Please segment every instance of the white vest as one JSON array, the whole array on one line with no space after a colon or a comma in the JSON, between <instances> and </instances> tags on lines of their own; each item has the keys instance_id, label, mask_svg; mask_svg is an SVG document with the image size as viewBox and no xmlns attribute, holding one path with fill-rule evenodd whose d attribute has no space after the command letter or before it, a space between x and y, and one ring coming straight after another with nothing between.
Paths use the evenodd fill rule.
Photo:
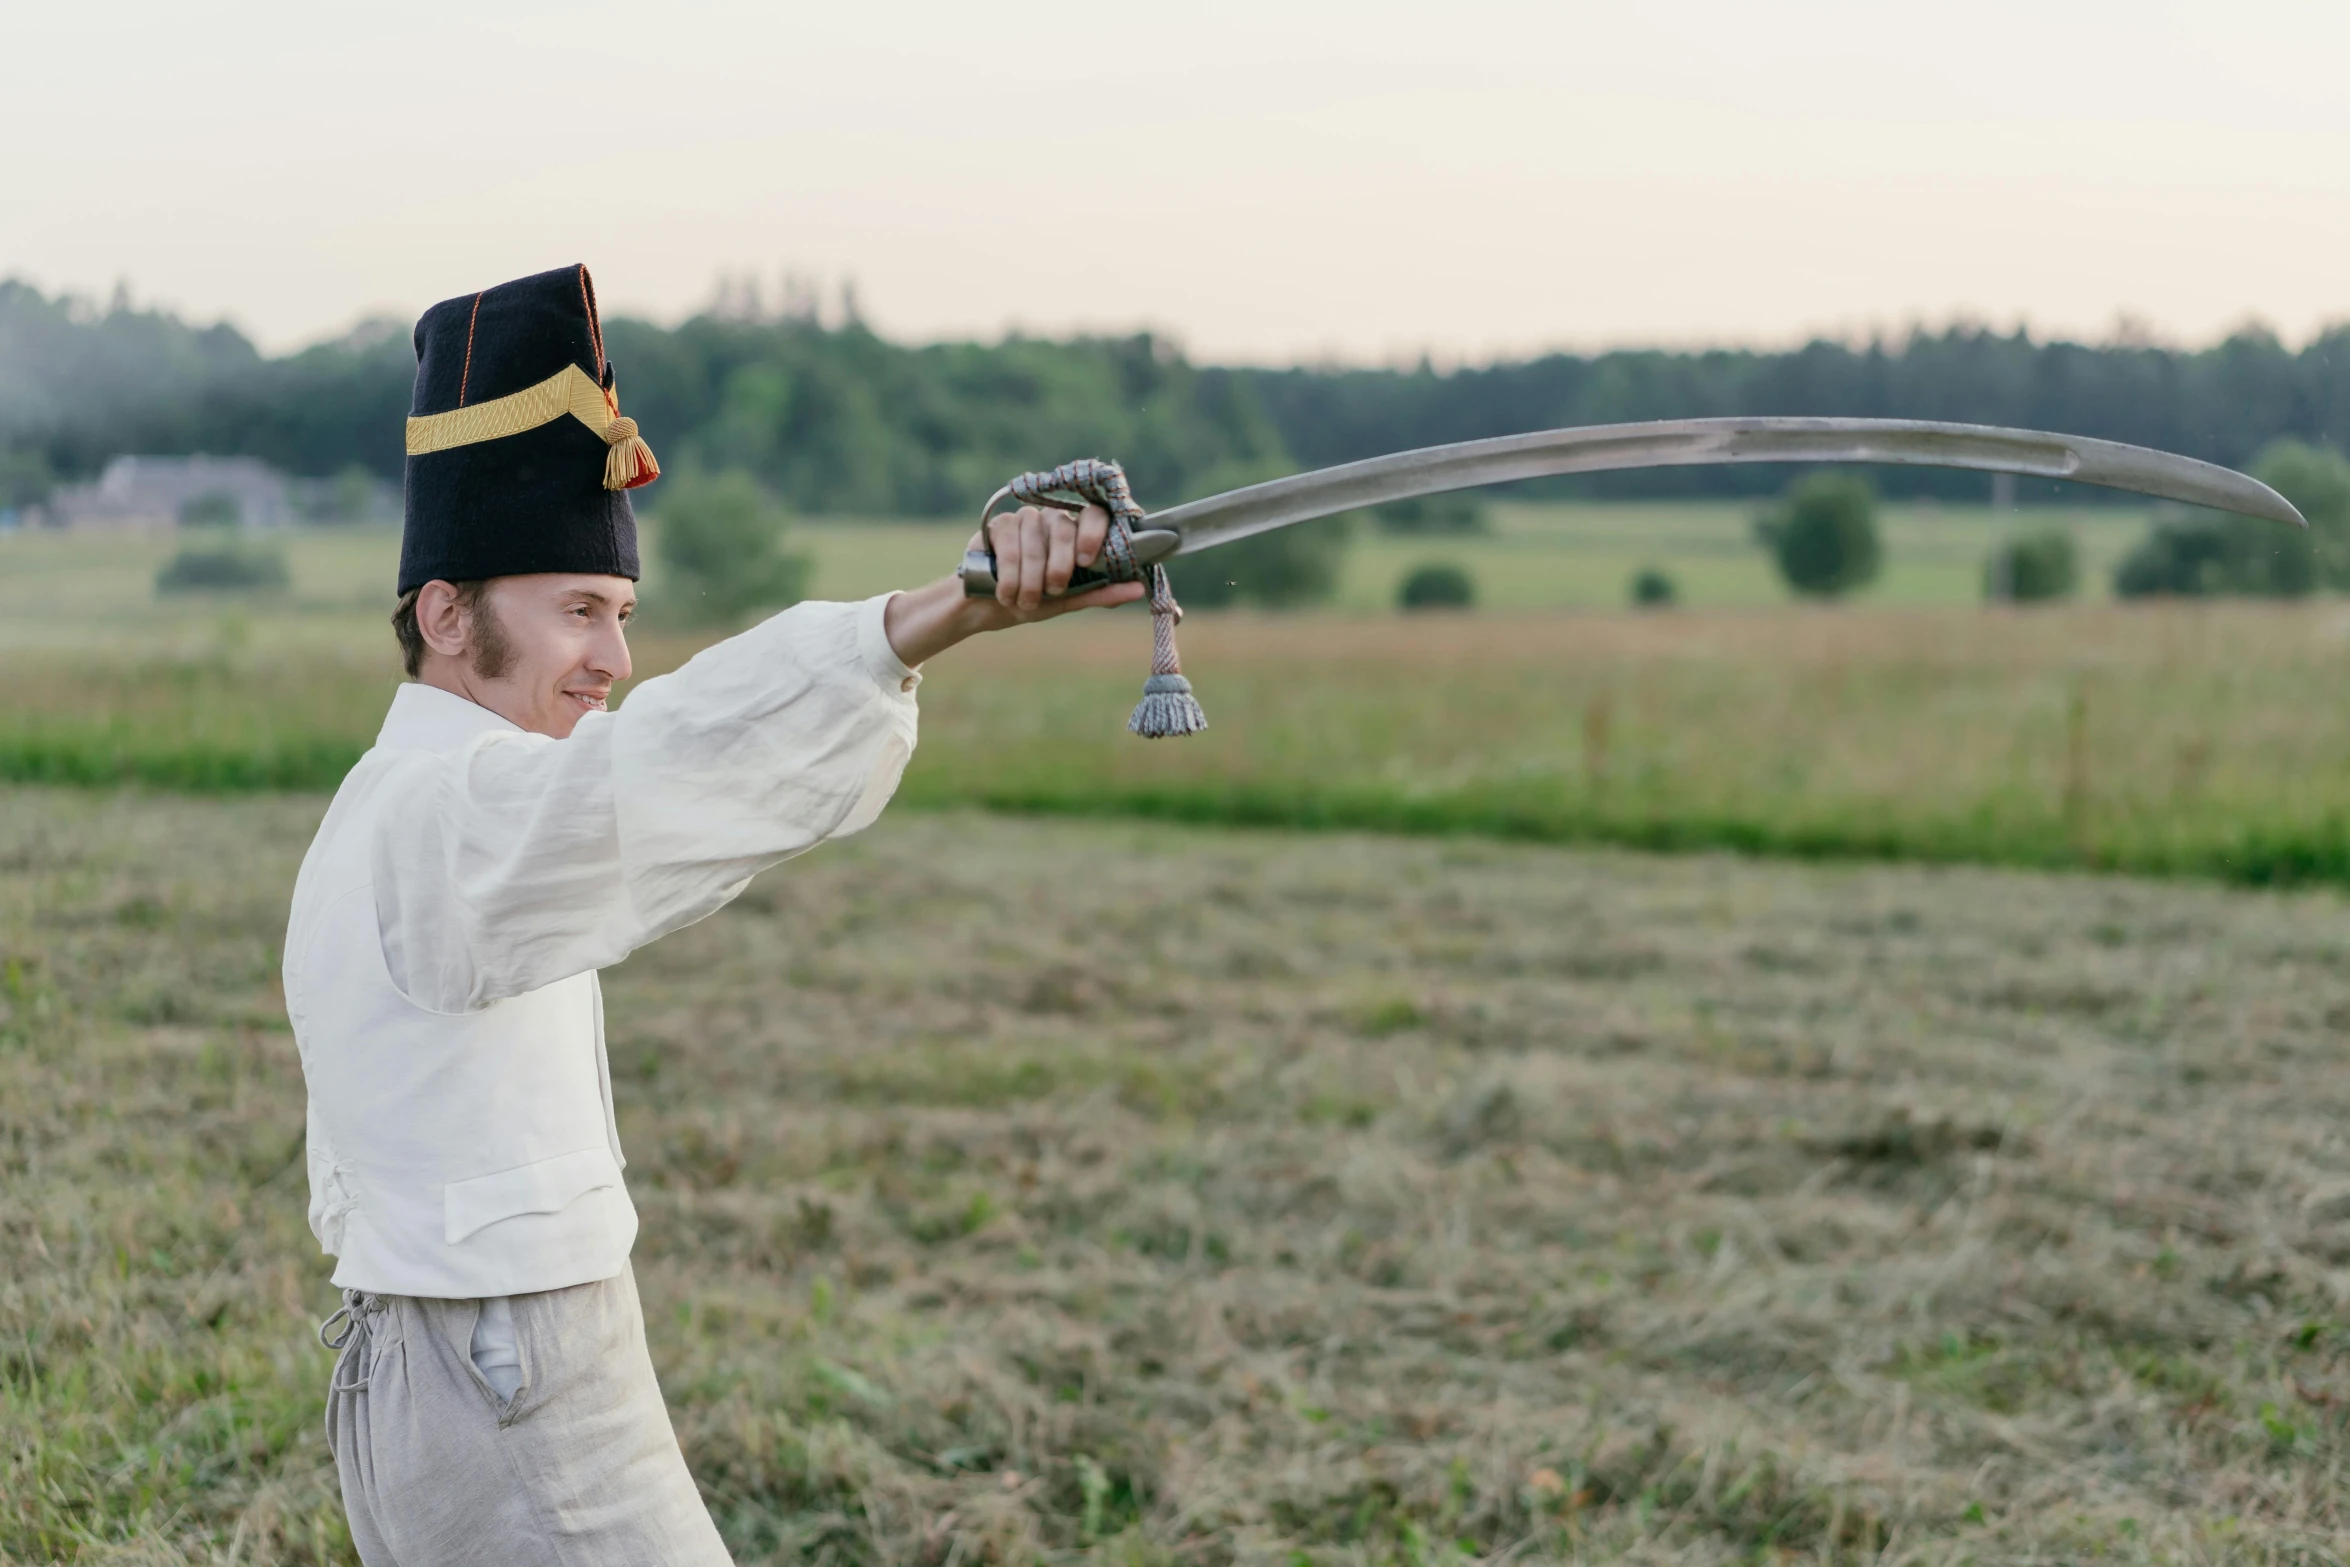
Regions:
<instances>
[{"instance_id":1,"label":"white vest","mask_svg":"<svg viewBox=\"0 0 2350 1567\"><path fill-rule=\"evenodd\" d=\"M541 1291L613 1277L625 1267L638 1222L622 1181L597 976L591 971L463 1014L434 1013L408 1000L393 983L385 962L372 885L372 829L378 808L415 768L506 721L459 699L396 702L379 741L339 790L305 861L295 890L285 955L285 990L307 1080L310 1223L324 1251L338 1257L335 1285L403 1295L467 1299Z\"/></svg>"}]
</instances>

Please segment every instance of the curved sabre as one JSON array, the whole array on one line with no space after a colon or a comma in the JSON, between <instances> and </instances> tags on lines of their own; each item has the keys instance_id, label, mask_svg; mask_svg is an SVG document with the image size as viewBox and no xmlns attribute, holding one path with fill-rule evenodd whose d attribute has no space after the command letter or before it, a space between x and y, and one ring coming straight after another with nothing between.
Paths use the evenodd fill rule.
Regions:
<instances>
[{"instance_id":1,"label":"curved sabre","mask_svg":"<svg viewBox=\"0 0 2350 1567\"><path fill-rule=\"evenodd\" d=\"M1195 553L1259 533L1350 510L1459 489L1566 474L1729 463L1854 463L1945 467L2009 473L2098 485L2304 527L2307 522L2287 499L2249 475L2189 457L2117 442L2027 430L1944 422L1822 417L1729 417L1566 428L1420 448L1275 479L1148 514L1130 534L1137 565ZM961 574L969 592L985 596L995 591L991 549L970 551ZM1068 591L1082 591L1106 579L1097 571L1079 571Z\"/></svg>"},{"instance_id":2,"label":"curved sabre","mask_svg":"<svg viewBox=\"0 0 2350 1567\"><path fill-rule=\"evenodd\" d=\"M1176 533L1181 541L1168 554L1187 555L1265 531L1347 510L1475 486L1558 475L1688 465L1766 462L1808 462L1919 465L2001 472L2093 484L2305 527L2302 515L2272 488L2242 473L2188 457L2116 442L1999 427L1901 420L1792 417L1730 417L1558 429L1416 449L1268 481L1150 514L1144 528Z\"/></svg>"}]
</instances>

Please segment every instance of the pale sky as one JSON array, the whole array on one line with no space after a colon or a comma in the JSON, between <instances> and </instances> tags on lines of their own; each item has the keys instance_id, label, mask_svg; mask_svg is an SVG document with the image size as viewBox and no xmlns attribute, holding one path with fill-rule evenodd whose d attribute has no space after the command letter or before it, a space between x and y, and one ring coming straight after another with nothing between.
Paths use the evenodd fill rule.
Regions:
<instances>
[{"instance_id":1,"label":"pale sky","mask_svg":"<svg viewBox=\"0 0 2350 1567\"><path fill-rule=\"evenodd\" d=\"M590 263L606 306L674 321L707 300L720 273L853 279L874 325L901 339L1155 327L1210 360L1470 360L1618 344L1777 343L1957 318L2105 338L2123 317L2190 344L2257 317L2294 341L2350 310L2350 0L1551 0L1214 0L772 4L503 0L363 5L0 0L0 274L103 296L116 284L203 321L226 316L273 350L573 259Z\"/></svg>"}]
</instances>

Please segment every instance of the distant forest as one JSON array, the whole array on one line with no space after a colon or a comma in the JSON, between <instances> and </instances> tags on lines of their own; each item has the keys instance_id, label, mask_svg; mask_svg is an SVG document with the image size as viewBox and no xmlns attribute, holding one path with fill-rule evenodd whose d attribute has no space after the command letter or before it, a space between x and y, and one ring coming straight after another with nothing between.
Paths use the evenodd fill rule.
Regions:
<instances>
[{"instance_id":1,"label":"distant forest","mask_svg":"<svg viewBox=\"0 0 2350 1567\"><path fill-rule=\"evenodd\" d=\"M1458 370L1200 367L1154 336L900 346L858 324L702 315L672 329L617 319L606 330L624 404L669 467L746 468L803 514L963 516L1011 472L1083 454L1125 462L1147 504L1159 505L1281 472L1409 447L1562 425L1732 414L1832 414L1949 419L2044 428L2155 445L2239 467L2281 435L2350 448L2350 326L2338 327L2297 352L2254 330L2201 350L2047 342L1964 327L1863 346L1821 341L1788 352L1620 350ZM252 454L302 475L331 475L356 465L397 480L413 362L405 325L382 322L283 357L266 357L230 325L197 326L118 298L106 307L0 280L0 507L37 502L54 484L87 477L120 452ZM1758 494L1778 489L1785 475L1755 468L1667 470L1547 482L1546 492L1649 497ZM1899 470L1878 476L1889 493L1974 498L1986 493L1983 476Z\"/></svg>"}]
</instances>

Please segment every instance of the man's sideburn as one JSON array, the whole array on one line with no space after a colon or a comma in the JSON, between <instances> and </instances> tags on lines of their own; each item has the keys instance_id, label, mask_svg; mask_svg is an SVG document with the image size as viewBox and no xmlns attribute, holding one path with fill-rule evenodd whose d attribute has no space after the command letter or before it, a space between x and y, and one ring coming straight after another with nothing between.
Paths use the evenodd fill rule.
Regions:
<instances>
[{"instance_id":1,"label":"man's sideburn","mask_svg":"<svg viewBox=\"0 0 2350 1567\"><path fill-rule=\"evenodd\" d=\"M468 629L471 646L471 670L476 677L486 680L500 679L511 667L514 656L513 644L496 612L492 593L485 591L477 595L468 612Z\"/></svg>"}]
</instances>

